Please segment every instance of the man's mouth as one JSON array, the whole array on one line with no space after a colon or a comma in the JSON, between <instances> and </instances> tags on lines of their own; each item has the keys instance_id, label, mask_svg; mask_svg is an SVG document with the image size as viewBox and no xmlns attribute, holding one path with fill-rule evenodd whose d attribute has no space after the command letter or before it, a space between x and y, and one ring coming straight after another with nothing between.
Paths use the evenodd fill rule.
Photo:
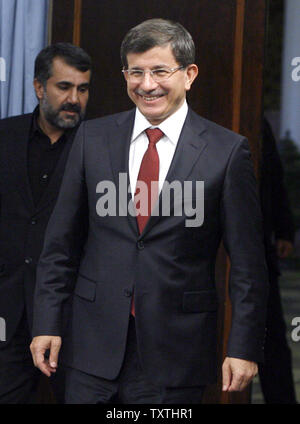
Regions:
<instances>
[{"instance_id":1,"label":"man's mouth","mask_svg":"<svg viewBox=\"0 0 300 424\"><path fill-rule=\"evenodd\" d=\"M151 97L147 96L142 96L144 100L148 101L152 101L156 100L161 97L163 96L149 96Z\"/></svg>"},{"instance_id":2,"label":"man's mouth","mask_svg":"<svg viewBox=\"0 0 300 424\"><path fill-rule=\"evenodd\" d=\"M80 105L76 104L73 105L69 103L70 104L66 104L61 107L61 111L68 113L72 115L77 114L79 114L81 110Z\"/></svg>"},{"instance_id":3,"label":"man's mouth","mask_svg":"<svg viewBox=\"0 0 300 424\"><path fill-rule=\"evenodd\" d=\"M156 100L164 96L167 93L151 94L146 94L138 92L135 93L144 99L142 100L148 101L146 102L151 102Z\"/></svg>"}]
</instances>

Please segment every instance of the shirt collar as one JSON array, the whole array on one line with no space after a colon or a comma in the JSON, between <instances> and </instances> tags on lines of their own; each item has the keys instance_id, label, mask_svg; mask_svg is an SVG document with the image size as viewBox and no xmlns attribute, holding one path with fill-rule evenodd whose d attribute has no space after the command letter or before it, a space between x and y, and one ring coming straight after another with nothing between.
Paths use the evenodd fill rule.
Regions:
<instances>
[{"instance_id":1,"label":"shirt collar","mask_svg":"<svg viewBox=\"0 0 300 424\"><path fill-rule=\"evenodd\" d=\"M177 144L183 125L187 115L188 107L186 99L183 104L179 109L166 119L157 126L168 138L173 144ZM150 127L154 127L139 110L140 109L136 108L134 127L132 135L131 142L132 142L145 130Z\"/></svg>"}]
</instances>

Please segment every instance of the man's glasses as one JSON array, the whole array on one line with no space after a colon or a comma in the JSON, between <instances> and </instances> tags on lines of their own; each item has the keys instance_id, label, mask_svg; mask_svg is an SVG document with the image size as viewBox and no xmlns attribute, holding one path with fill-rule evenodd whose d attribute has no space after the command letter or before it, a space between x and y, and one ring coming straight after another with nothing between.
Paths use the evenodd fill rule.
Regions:
<instances>
[{"instance_id":1,"label":"man's glasses","mask_svg":"<svg viewBox=\"0 0 300 424\"><path fill-rule=\"evenodd\" d=\"M151 70L134 69L130 69L122 70L123 73L127 75L129 81L135 83L141 82L144 78L145 73L149 72L152 78L155 82L161 82L168 79L169 78L177 71L184 68L184 66L178 66L180 67L172 68L162 68Z\"/></svg>"}]
</instances>

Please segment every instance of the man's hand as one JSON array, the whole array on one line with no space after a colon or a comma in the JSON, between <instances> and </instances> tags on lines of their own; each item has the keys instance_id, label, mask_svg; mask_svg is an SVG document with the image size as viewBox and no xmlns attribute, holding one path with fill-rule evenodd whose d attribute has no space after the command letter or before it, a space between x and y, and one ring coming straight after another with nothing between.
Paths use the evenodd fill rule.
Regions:
<instances>
[{"instance_id":1,"label":"man's hand","mask_svg":"<svg viewBox=\"0 0 300 424\"><path fill-rule=\"evenodd\" d=\"M251 361L235 358L230 357L226 357L222 366L223 384L222 390L231 392L234 391L240 391L244 390L251 381L258 371L257 363Z\"/></svg>"},{"instance_id":2,"label":"man's hand","mask_svg":"<svg viewBox=\"0 0 300 424\"><path fill-rule=\"evenodd\" d=\"M276 241L277 253L279 257L279 258L283 259L288 257L293 251L293 245L290 241L281 239L279 239Z\"/></svg>"},{"instance_id":3,"label":"man's hand","mask_svg":"<svg viewBox=\"0 0 300 424\"><path fill-rule=\"evenodd\" d=\"M55 336L39 336L33 338L30 348L32 354L34 365L42 371L46 376L50 377L52 373L56 372L57 365L58 361L58 355L60 350L61 344L61 337ZM50 349L49 360L45 358L45 352Z\"/></svg>"}]
</instances>

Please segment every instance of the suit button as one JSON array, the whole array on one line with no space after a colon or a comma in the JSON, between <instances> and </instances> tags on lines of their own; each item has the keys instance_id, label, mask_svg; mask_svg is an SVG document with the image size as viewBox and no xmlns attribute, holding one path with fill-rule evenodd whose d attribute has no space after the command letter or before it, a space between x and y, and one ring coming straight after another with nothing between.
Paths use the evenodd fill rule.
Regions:
<instances>
[{"instance_id":1,"label":"suit button","mask_svg":"<svg viewBox=\"0 0 300 424\"><path fill-rule=\"evenodd\" d=\"M31 222L32 225L34 225L38 222L34 219L32 219Z\"/></svg>"},{"instance_id":2,"label":"suit button","mask_svg":"<svg viewBox=\"0 0 300 424\"><path fill-rule=\"evenodd\" d=\"M127 288L125 288L123 292L126 297L131 297L132 295L132 290Z\"/></svg>"},{"instance_id":3,"label":"suit button","mask_svg":"<svg viewBox=\"0 0 300 424\"><path fill-rule=\"evenodd\" d=\"M32 259L33 258L29 257L25 259L25 263L28 264L32 263Z\"/></svg>"},{"instance_id":4,"label":"suit button","mask_svg":"<svg viewBox=\"0 0 300 424\"><path fill-rule=\"evenodd\" d=\"M141 239L141 241L138 241L137 246L137 247L139 250L143 250L145 247L144 243Z\"/></svg>"}]
</instances>

